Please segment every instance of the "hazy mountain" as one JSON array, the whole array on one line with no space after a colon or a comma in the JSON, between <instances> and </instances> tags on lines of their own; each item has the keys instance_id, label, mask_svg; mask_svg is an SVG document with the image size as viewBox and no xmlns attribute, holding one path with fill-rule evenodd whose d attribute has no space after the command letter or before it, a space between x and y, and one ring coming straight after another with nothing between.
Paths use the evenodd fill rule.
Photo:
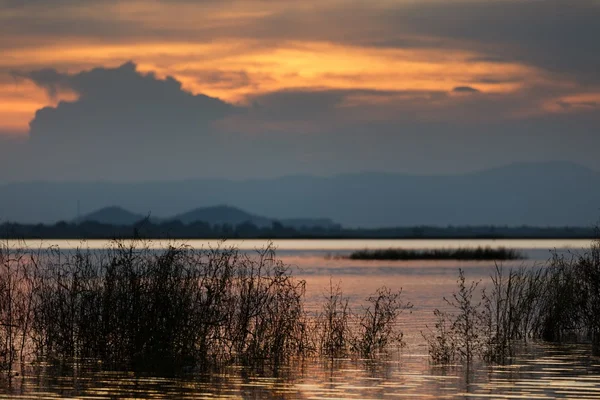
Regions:
<instances>
[{"instance_id":1,"label":"hazy mountain","mask_svg":"<svg viewBox=\"0 0 600 400\"><path fill-rule=\"evenodd\" d=\"M200 221L205 222L211 225L222 225L227 224L233 226L248 222L253 224L258 227L271 227L274 222L278 222L283 225L298 229L318 227L325 228L335 228L341 226L331 220L326 218L314 219L302 218L278 220L261 216L254 215L237 208L225 205L197 208L193 210L170 217L162 218L150 217L151 222L172 221L179 221L185 224L189 224ZM95 222L112 225L131 225L140 221L147 217L140 214L136 214L117 206L110 206L98 210L78 218L72 221L79 223L86 222Z\"/></svg>"},{"instance_id":2,"label":"hazy mountain","mask_svg":"<svg viewBox=\"0 0 600 400\"><path fill-rule=\"evenodd\" d=\"M47 182L17 183L0 186L0 220L34 223L73 219L79 200L82 210L90 211L111 205L117 205L140 215L171 216L186 210L223 204L246 210L253 216L262 215L277 219L327 217L346 226L362 226L366 227L420 225L479 225L486 224L518 226L522 225L553 226L573 225L588 226L596 222L600 216L600 173L571 163L555 162L519 164L469 174L427 176L380 173L349 174L330 177L298 176L240 181L224 180L203 180L133 183L51 183Z\"/></svg>"},{"instance_id":3,"label":"hazy mountain","mask_svg":"<svg viewBox=\"0 0 600 400\"><path fill-rule=\"evenodd\" d=\"M269 218L254 215L237 208L224 205L219 206L197 208L191 211L169 218L169 220L178 220L185 224L189 224L195 222L200 221L208 223L212 225L220 225L227 224L235 226L248 221L258 227L263 227L272 226L273 220Z\"/></svg>"},{"instance_id":4,"label":"hazy mountain","mask_svg":"<svg viewBox=\"0 0 600 400\"><path fill-rule=\"evenodd\" d=\"M80 223L85 222L95 222L113 225L131 225L145 218L143 215L133 213L117 206L111 206L100 209L96 211L75 219L74 222Z\"/></svg>"}]
</instances>

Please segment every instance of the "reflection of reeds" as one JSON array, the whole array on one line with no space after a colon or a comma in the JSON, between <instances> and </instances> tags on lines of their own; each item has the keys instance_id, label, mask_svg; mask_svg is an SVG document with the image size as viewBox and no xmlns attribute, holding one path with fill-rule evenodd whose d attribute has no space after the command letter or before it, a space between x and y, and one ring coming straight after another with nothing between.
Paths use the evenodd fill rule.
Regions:
<instances>
[{"instance_id":1,"label":"reflection of reeds","mask_svg":"<svg viewBox=\"0 0 600 400\"><path fill-rule=\"evenodd\" d=\"M138 370L179 371L183 369L209 369L229 363L238 363L255 367L270 366L275 368L297 356L318 355L336 356L353 353L369 356L401 337L394 326L398 315L407 306L400 302L398 294L381 288L362 313L352 314L339 288L333 289L319 317L310 319L304 308L305 281L294 279L288 267L275 257L274 249L269 245L252 256L227 246L199 250L186 246L170 246L161 250L152 249L151 243L139 240L131 242L114 241L105 251L77 250L65 253L56 248L37 252L24 248L9 248L7 243L0 248L0 368L10 370L16 362L34 359L71 363L86 360L97 360L106 368L131 368ZM360 327L350 331L348 321L360 321Z\"/></svg>"},{"instance_id":2,"label":"reflection of reeds","mask_svg":"<svg viewBox=\"0 0 600 400\"><path fill-rule=\"evenodd\" d=\"M507 270L497 265L491 277L491 289L481 291L481 303L473 304L472 297L477 284L466 285L463 271L459 270L458 290L449 303L455 309L454 313L435 310L437 321L434 328L423 334L428 343L432 361L440 363L448 363L457 358L470 362L475 354L490 362L507 362L514 354L515 346L530 339L553 341L592 341L594 353L600 349L600 240L595 240L589 249L580 255L567 257L555 253L546 266L511 268Z\"/></svg>"},{"instance_id":3,"label":"reflection of reeds","mask_svg":"<svg viewBox=\"0 0 600 400\"><path fill-rule=\"evenodd\" d=\"M525 258L522 254L515 250L504 248L478 247L476 248L442 249L427 249L423 250L403 249L385 249L367 250L369 249L354 251L347 257L354 260L516 260Z\"/></svg>"}]
</instances>

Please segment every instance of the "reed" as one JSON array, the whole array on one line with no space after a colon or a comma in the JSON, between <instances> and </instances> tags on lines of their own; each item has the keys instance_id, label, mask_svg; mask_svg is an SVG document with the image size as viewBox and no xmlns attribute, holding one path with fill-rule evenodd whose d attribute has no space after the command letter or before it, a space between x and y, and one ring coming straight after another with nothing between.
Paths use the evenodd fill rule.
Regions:
<instances>
[{"instance_id":1,"label":"reed","mask_svg":"<svg viewBox=\"0 0 600 400\"><path fill-rule=\"evenodd\" d=\"M555 342L591 342L594 354L600 353L600 240L595 240L587 250L579 254L559 254L555 252L546 265L514 268L505 268L497 264L491 276L489 289L482 288L479 294L480 302L475 303L473 299L478 283L466 284L463 271L459 269L458 288L448 303L454 311L444 312L435 309L436 324L426 332L422 333L428 344L432 361L438 363L449 363L456 359L470 363L476 356L492 363L506 363L515 355L515 349L530 340L541 340Z\"/></svg>"},{"instance_id":2,"label":"reed","mask_svg":"<svg viewBox=\"0 0 600 400\"><path fill-rule=\"evenodd\" d=\"M329 293L325 296L322 308L315 321L316 347L321 355L334 358L346 357L351 350L351 345L353 341L353 333L351 327L352 312L349 306L349 300L343 294L341 287L339 283L335 285L330 281Z\"/></svg>"},{"instance_id":3,"label":"reed","mask_svg":"<svg viewBox=\"0 0 600 400\"><path fill-rule=\"evenodd\" d=\"M358 313L352 313L340 287L333 287L318 316L314 317L305 311L305 281L294 278L290 268L277 258L271 245L250 255L223 244L215 248L199 249L172 244L161 250L153 249L150 242L139 240L127 242L115 240L105 251L93 251L82 247L70 252L56 248L34 251L23 246L9 248L7 243L0 247L0 370L13 370L17 362L37 360L68 365L94 360L104 368L166 373L195 370L210 370L234 363L259 368L278 368L296 358L310 356L370 356L402 338L395 322L401 311L409 307L399 299L400 294L383 288L367 301L368 305Z\"/></svg>"},{"instance_id":4,"label":"reed","mask_svg":"<svg viewBox=\"0 0 600 400\"><path fill-rule=\"evenodd\" d=\"M411 303L406 303L401 300L402 289L395 292L386 287L382 287L377 290L375 294L367 298L367 305L362 307L362 311L359 315L358 333L355 337L353 347L362 357L372 357L394 345L404 348L403 333L397 326L398 320L401 314L405 311L410 311L413 306Z\"/></svg>"},{"instance_id":5,"label":"reed","mask_svg":"<svg viewBox=\"0 0 600 400\"><path fill-rule=\"evenodd\" d=\"M378 288L375 293L368 297L358 311L353 311L349 306L349 301L343 294L340 285L330 284L329 292L315 321L316 347L318 355L334 358L353 356L365 358L372 358L388 351L394 346L404 347L403 333L399 323L399 316L406 311L411 312L413 305L408 302L404 302L401 297L401 290L395 292L386 287Z\"/></svg>"},{"instance_id":6,"label":"reed","mask_svg":"<svg viewBox=\"0 0 600 400\"><path fill-rule=\"evenodd\" d=\"M517 260L525 258L522 254L515 250L504 248L479 247L475 248L443 249L422 250L406 249L393 249L359 250L351 253L348 258L354 260Z\"/></svg>"},{"instance_id":7,"label":"reed","mask_svg":"<svg viewBox=\"0 0 600 400\"><path fill-rule=\"evenodd\" d=\"M304 282L293 277L288 267L275 258L274 249L269 246L253 255L241 253L236 249L223 246L215 249L196 250L186 246L172 246L160 251L152 250L147 242L135 241L128 245L120 241L114 241L109 249L101 253L82 249L67 253L54 248L33 254L24 248L0 247L0 359L3 369L10 370L19 356L22 362L28 353L41 360L71 363L87 359L99 360L106 368L132 368L136 370L179 370L183 368L207 369L227 362L250 363L263 362L278 365L306 351L307 333L304 306Z\"/></svg>"}]
</instances>

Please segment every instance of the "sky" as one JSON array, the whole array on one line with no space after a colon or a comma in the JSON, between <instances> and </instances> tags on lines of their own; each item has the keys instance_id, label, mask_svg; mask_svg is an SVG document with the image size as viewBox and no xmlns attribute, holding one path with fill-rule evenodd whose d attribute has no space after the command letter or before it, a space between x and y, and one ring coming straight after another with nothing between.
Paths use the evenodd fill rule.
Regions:
<instances>
[{"instance_id":1,"label":"sky","mask_svg":"<svg viewBox=\"0 0 600 400\"><path fill-rule=\"evenodd\" d=\"M203 178L257 178L307 174L326 175L363 171L379 171L416 174L456 174L520 162L567 160L600 171L600 22L600 0L187 0L94 0L0 0L0 182L31 181L140 181Z\"/></svg>"}]
</instances>

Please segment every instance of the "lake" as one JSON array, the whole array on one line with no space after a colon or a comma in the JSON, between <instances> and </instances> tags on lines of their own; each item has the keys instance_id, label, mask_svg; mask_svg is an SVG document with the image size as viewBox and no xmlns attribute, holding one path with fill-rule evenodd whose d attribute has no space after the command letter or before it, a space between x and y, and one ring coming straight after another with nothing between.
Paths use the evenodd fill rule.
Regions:
<instances>
[{"instance_id":1,"label":"lake","mask_svg":"<svg viewBox=\"0 0 600 400\"><path fill-rule=\"evenodd\" d=\"M509 365L492 367L477 363L469 368L460 365L441 367L429 363L426 344L420 333L433 323L433 309L448 307L444 300L454 292L459 268L463 269L468 280L480 281L485 286L495 262L419 261L351 261L340 257L353 250L397 247L419 249L489 246L520 249L528 260L503 262L504 266L541 265L551 256L550 250L578 252L590 245L590 240L567 240L274 240L278 257L293 267L294 275L306 281L306 306L311 312L318 309L331 283L341 285L353 308L360 308L362 301L379 287L384 285L394 290L402 289L402 299L415 305L411 312L402 314L399 324L408 345L401 350L394 350L389 358L372 361L346 359L338 360L311 359L285 369L275 376L257 374L236 365L214 375L170 378L101 371L93 363L76 369L60 370L50 366L28 368L25 376L14 376L10 385L4 380L0 398L87 398L102 399L125 398L187 398L191 399L230 398L314 399L329 398L523 398L549 399L554 398L600 398L600 359L591 356L591 347L587 345L532 343ZM65 250L80 246L99 251L107 245L107 241L47 241L43 242L27 241L29 247L56 245ZM266 240L232 240L225 242L247 251L263 247ZM216 245L217 241L192 240L183 242L197 248ZM153 246L160 249L165 243L155 242Z\"/></svg>"}]
</instances>

